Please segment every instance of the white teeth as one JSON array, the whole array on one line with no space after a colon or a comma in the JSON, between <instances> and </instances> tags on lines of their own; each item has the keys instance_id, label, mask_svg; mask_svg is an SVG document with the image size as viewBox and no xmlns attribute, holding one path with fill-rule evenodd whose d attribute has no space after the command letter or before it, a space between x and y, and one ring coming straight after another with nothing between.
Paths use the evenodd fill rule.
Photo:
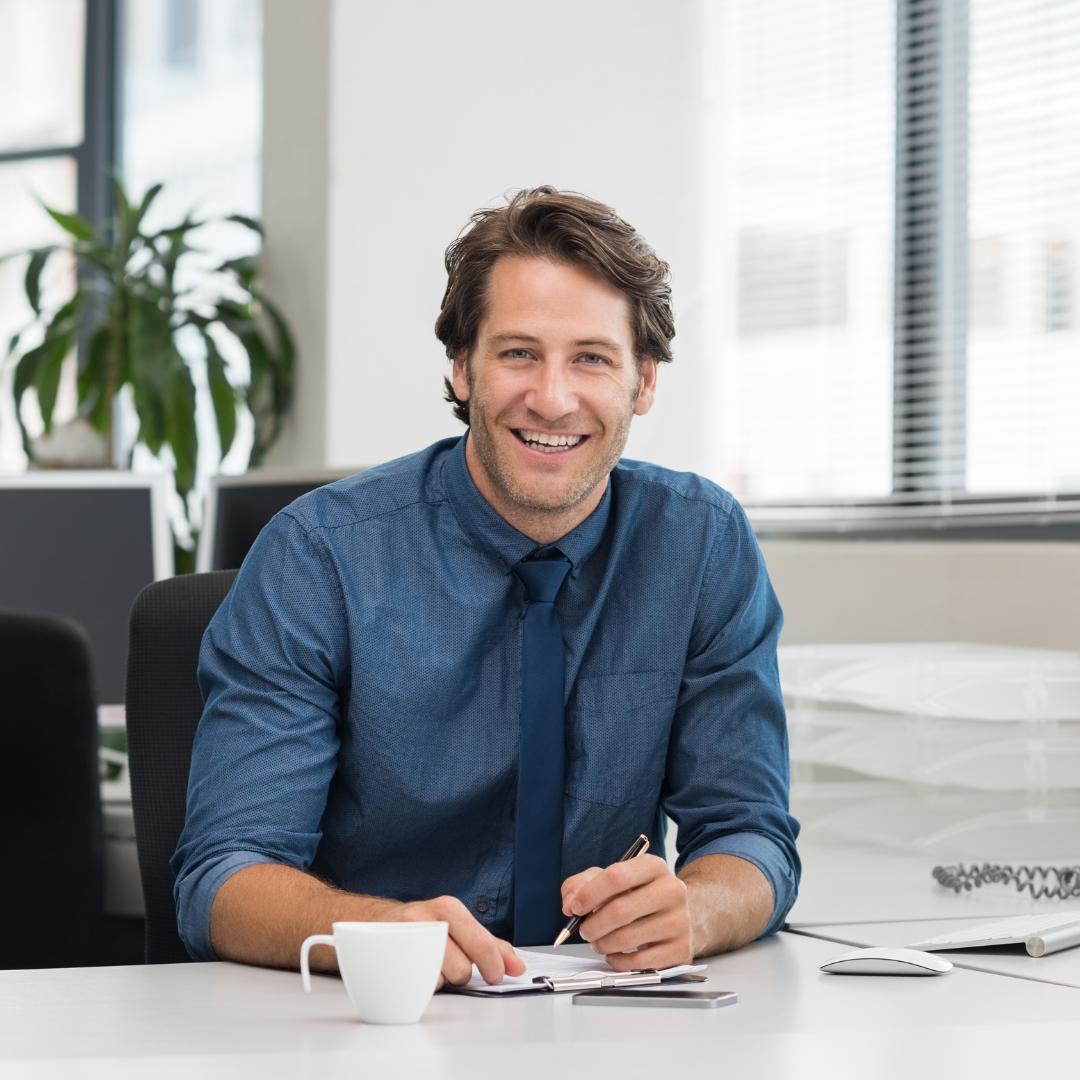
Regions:
<instances>
[{"instance_id":1,"label":"white teeth","mask_svg":"<svg viewBox=\"0 0 1080 1080\"><path fill-rule=\"evenodd\" d=\"M530 445L535 449L543 449L544 452L551 453L559 452L562 448L570 448L577 445L582 440L583 436L579 435L568 436L542 433L524 430L519 430L519 434L523 441Z\"/></svg>"}]
</instances>

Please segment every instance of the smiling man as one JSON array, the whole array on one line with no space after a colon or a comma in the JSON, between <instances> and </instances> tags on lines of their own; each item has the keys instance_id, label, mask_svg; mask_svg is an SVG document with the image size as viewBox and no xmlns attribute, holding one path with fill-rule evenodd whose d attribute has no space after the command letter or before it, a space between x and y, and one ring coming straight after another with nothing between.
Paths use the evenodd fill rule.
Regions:
<instances>
[{"instance_id":1,"label":"smiling man","mask_svg":"<svg viewBox=\"0 0 1080 1080\"><path fill-rule=\"evenodd\" d=\"M193 752L186 825L174 861L179 930L192 956L295 968L302 940L340 920L446 920L451 925L443 978L466 982L474 964L489 983L524 970L511 945L550 944L570 914L581 915L580 935L618 969L670 966L741 945L780 927L798 888L797 825L787 812L787 743L775 655L782 617L752 532L733 498L708 480L621 458L633 417L649 412L674 331L667 266L612 209L581 196L540 188L519 193L503 208L481 211L447 253L448 284L436 330L454 367L446 392L468 433L305 496L275 518L260 537L204 638L199 673L205 708ZM662 858L665 814L678 824L678 874ZM618 855L643 832L653 852L619 864ZM335 956L322 948L311 960L332 969Z\"/></svg>"}]
</instances>

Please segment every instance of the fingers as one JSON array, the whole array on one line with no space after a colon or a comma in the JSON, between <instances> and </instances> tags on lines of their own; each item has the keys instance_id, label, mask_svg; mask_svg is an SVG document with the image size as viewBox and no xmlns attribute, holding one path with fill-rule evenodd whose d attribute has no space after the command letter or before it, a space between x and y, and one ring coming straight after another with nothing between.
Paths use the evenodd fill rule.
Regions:
<instances>
[{"instance_id":1,"label":"fingers","mask_svg":"<svg viewBox=\"0 0 1080 1080\"><path fill-rule=\"evenodd\" d=\"M511 943L500 939L496 939L503 958L505 973L511 976L519 976L525 973L526 965L518 956Z\"/></svg>"},{"instance_id":2,"label":"fingers","mask_svg":"<svg viewBox=\"0 0 1080 1080\"><path fill-rule=\"evenodd\" d=\"M405 921L446 921L449 925L449 935L442 971L448 982L458 985L468 982L474 963L487 983L499 983L510 968L509 974L523 974L525 965L514 955L510 958L504 955L503 948L507 943L502 942L482 926L456 897L442 896L429 901L405 905L400 918Z\"/></svg>"},{"instance_id":3,"label":"fingers","mask_svg":"<svg viewBox=\"0 0 1080 1080\"><path fill-rule=\"evenodd\" d=\"M472 975L473 963L452 939L448 939L442 967L442 976L446 982L456 985L462 985L468 982Z\"/></svg>"},{"instance_id":4,"label":"fingers","mask_svg":"<svg viewBox=\"0 0 1080 1080\"><path fill-rule=\"evenodd\" d=\"M693 952L687 885L672 874L665 861L656 857L644 856L637 859L611 866L582 883L567 907L575 913L590 912L580 925L581 936L617 970L625 971L643 967L665 967L691 962Z\"/></svg>"},{"instance_id":5,"label":"fingers","mask_svg":"<svg viewBox=\"0 0 1080 1080\"><path fill-rule=\"evenodd\" d=\"M678 912L680 921L689 933L689 915L686 884L670 875L628 890L614 897L583 921L580 928L582 937L605 952L616 951L614 947L604 949L600 943L614 933L655 913ZM618 946L619 949L634 948L658 939L642 935L635 930L635 939Z\"/></svg>"},{"instance_id":6,"label":"fingers","mask_svg":"<svg viewBox=\"0 0 1080 1080\"><path fill-rule=\"evenodd\" d=\"M617 971L628 971L649 968L662 969L692 962L693 958L685 941L674 940L658 943L628 954L620 952L606 955L606 961Z\"/></svg>"},{"instance_id":7,"label":"fingers","mask_svg":"<svg viewBox=\"0 0 1080 1080\"><path fill-rule=\"evenodd\" d=\"M674 878L665 861L655 856L645 855L620 863L613 864L594 876L580 887L571 901L569 913L580 915L588 915L616 896L658 878Z\"/></svg>"},{"instance_id":8,"label":"fingers","mask_svg":"<svg viewBox=\"0 0 1080 1080\"><path fill-rule=\"evenodd\" d=\"M590 942L595 951L608 956L626 954L633 960L633 966L642 966L641 958L644 951L660 945L671 945L670 953L672 957L665 967L677 963L689 963L692 957L689 915L684 908L675 907L651 913ZM637 949L637 954L628 951Z\"/></svg>"},{"instance_id":9,"label":"fingers","mask_svg":"<svg viewBox=\"0 0 1080 1080\"><path fill-rule=\"evenodd\" d=\"M572 914L571 906L576 894L584 885L603 872L602 868L592 867L566 879L561 886L563 902L563 913L568 916Z\"/></svg>"}]
</instances>

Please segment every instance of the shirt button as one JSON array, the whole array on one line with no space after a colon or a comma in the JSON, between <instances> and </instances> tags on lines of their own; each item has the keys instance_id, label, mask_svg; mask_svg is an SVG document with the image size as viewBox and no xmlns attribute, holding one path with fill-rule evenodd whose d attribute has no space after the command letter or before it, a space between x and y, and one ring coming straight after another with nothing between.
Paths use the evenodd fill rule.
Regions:
<instances>
[{"instance_id":1,"label":"shirt button","mask_svg":"<svg viewBox=\"0 0 1080 1080\"><path fill-rule=\"evenodd\" d=\"M480 899L475 904L475 909L478 913L483 914L487 913L489 909L489 905L488 901L484 899Z\"/></svg>"}]
</instances>

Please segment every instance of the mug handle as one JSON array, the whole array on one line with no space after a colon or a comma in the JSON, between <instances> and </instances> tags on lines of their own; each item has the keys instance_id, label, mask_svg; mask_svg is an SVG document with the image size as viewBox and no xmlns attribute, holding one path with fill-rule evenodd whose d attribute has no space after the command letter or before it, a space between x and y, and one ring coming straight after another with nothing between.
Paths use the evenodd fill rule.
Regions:
<instances>
[{"instance_id":1,"label":"mug handle","mask_svg":"<svg viewBox=\"0 0 1080 1080\"><path fill-rule=\"evenodd\" d=\"M335 940L333 935L322 935L309 936L302 944L300 958L300 966L304 988L306 992L311 993L311 985L309 969L309 952L312 946L321 944L335 946Z\"/></svg>"}]
</instances>

